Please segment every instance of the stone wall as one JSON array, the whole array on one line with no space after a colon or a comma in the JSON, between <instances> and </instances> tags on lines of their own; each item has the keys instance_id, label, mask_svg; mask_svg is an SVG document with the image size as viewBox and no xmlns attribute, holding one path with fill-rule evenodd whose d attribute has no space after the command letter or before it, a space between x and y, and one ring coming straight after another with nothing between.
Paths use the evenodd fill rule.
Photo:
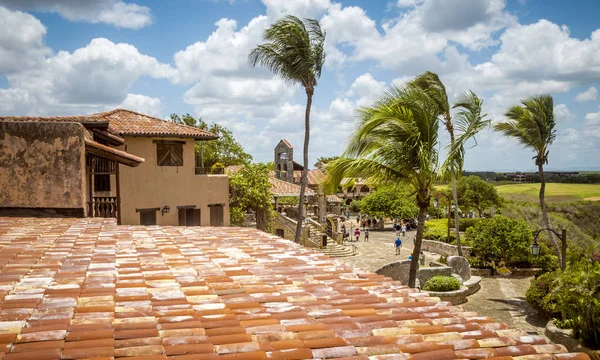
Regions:
<instances>
[{"instance_id":1,"label":"stone wall","mask_svg":"<svg viewBox=\"0 0 600 360\"><path fill-rule=\"evenodd\" d=\"M431 240L422 240L422 250L439 254L445 256L457 256L458 254L457 246L455 245L449 244L442 242ZM470 253L471 253L472 247L462 246L463 257L469 257Z\"/></svg>"},{"instance_id":2,"label":"stone wall","mask_svg":"<svg viewBox=\"0 0 600 360\"><path fill-rule=\"evenodd\" d=\"M85 147L83 126L78 123L36 122L0 122L0 190L0 207L2 214L9 214L13 211L45 211L74 216L84 216L85 202Z\"/></svg>"}]
</instances>

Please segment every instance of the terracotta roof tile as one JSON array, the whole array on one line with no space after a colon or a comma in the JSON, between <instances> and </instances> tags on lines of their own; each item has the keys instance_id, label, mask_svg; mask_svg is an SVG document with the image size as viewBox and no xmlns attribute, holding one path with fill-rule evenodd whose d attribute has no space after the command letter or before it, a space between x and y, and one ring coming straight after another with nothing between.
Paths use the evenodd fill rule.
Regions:
<instances>
[{"instance_id":1,"label":"terracotta roof tile","mask_svg":"<svg viewBox=\"0 0 600 360\"><path fill-rule=\"evenodd\" d=\"M298 185L281 180L274 177L270 177L269 180L271 184L271 193L275 196L299 196L300 192L300 186ZM306 188L305 193L306 196L314 196L315 192L312 189Z\"/></svg>"},{"instance_id":2,"label":"terracotta roof tile","mask_svg":"<svg viewBox=\"0 0 600 360\"><path fill-rule=\"evenodd\" d=\"M92 115L109 121L109 131L120 136L169 136L186 137L198 139L216 139L217 136L207 131L195 127L179 124L147 115L124 109L116 109L111 111Z\"/></svg>"},{"instance_id":3,"label":"terracotta roof tile","mask_svg":"<svg viewBox=\"0 0 600 360\"><path fill-rule=\"evenodd\" d=\"M333 358L358 360L421 359L589 359L585 354L569 354L563 346L549 343L544 336L533 336L445 302L380 275L370 273L291 242L249 228L200 228L117 226L112 219L37 219L0 217L0 351L6 359L69 359L92 358L168 359L318 359Z\"/></svg>"}]
</instances>

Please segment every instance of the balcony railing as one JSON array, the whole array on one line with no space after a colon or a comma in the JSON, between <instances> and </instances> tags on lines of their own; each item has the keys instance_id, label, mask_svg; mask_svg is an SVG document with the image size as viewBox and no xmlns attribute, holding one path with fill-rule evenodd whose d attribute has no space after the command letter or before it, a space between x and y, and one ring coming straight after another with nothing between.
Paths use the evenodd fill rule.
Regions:
<instances>
[{"instance_id":1,"label":"balcony railing","mask_svg":"<svg viewBox=\"0 0 600 360\"><path fill-rule=\"evenodd\" d=\"M213 168L209 167L196 167L195 170L195 174L198 175L206 175L213 174L220 175L224 174L224 168L220 167Z\"/></svg>"},{"instance_id":2,"label":"balcony railing","mask_svg":"<svg viewBox=\"0 0 600 360\"><path fill-rule=\"evenodd\" d=\"M103 196L96 196L92 197L92 201L88 202L88 217L118 218L118 214L120 206L119 202L117 197Z\"/></svg>"}]
</instances>

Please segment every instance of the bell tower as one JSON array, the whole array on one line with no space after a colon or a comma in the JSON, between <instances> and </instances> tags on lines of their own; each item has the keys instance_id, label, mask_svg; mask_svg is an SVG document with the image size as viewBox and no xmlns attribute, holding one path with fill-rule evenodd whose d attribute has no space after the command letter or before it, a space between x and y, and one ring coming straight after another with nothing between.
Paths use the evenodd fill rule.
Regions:
<instances>
[{"instance_id":1,"label":"bell tower","mask_svg":"<svg viewBox=\"0 0 600 360\"><path fill-rule=\"evenodd\" d=\"M282 139L277 145L274 150L274 163L276 178L289 182L293 182L293 148L290 143L286 139Z\"/></svg>"}]
</instances>

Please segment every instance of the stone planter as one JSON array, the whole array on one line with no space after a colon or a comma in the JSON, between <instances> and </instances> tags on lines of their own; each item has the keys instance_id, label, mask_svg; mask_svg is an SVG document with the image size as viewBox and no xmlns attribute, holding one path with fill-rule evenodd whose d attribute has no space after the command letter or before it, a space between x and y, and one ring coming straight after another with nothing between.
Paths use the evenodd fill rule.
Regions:
<instances>
[{"instance_id":1,"label":"stone planter","mask_svg":"<svg viewBox=\"0 0 600 360\"><path fill-rule=\"evenodd\" d=\"M444 292L428 291L422 290L427 293L433 297L439 297L443 301L450 301L453 305L457 305L462 304L467 302L467 293L469 292L469 288L463 285L459 290Z\"/></svg>"}]
</instances>

